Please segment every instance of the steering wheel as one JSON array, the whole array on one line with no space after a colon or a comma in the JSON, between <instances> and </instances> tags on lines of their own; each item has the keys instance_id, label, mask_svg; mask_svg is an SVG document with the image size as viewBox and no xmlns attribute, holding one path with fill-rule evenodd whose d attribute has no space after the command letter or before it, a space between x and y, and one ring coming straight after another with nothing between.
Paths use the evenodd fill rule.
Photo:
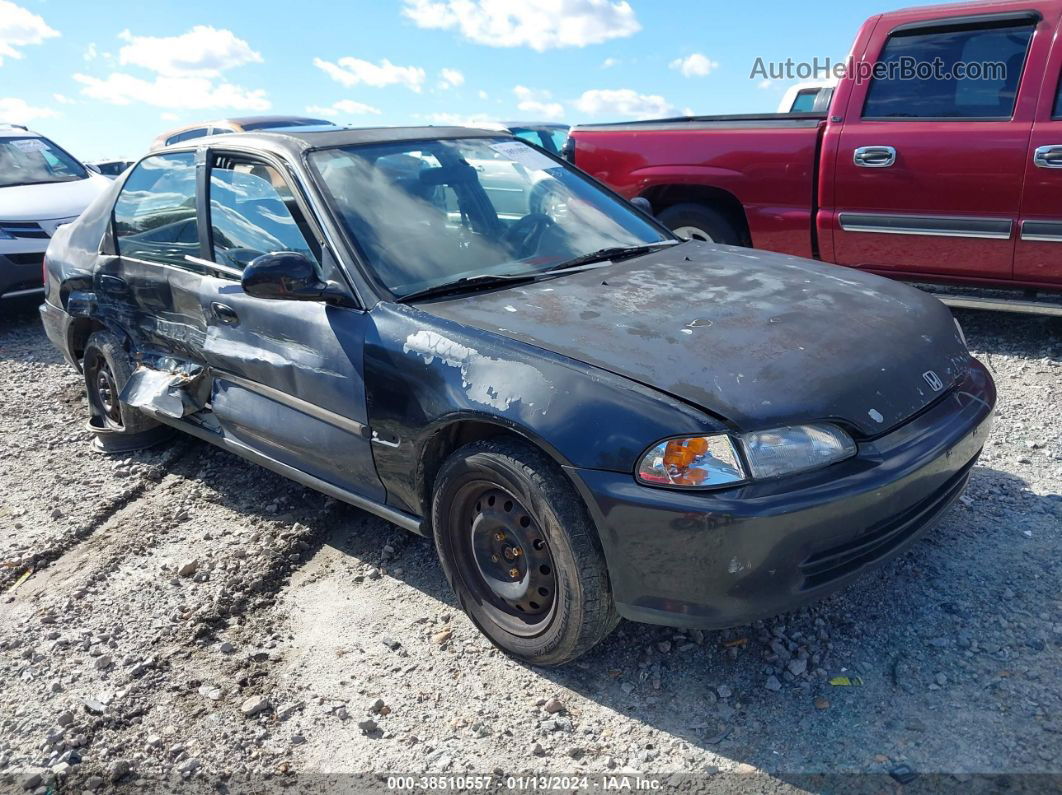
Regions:
<instances>
[{"instance_id":1,"label":"steering wheel","mask_svg":"<svg viewBox=\"0 0 1062 795\"><path fill-rule=\"evenodd\" d=\"M506 233L505 238L507 244L518 258L523 258L531 256L537 251L538 245L544 233L555 224L554 220L543 213L530 213L514 223Z\"/></svg>"}]
</instances>

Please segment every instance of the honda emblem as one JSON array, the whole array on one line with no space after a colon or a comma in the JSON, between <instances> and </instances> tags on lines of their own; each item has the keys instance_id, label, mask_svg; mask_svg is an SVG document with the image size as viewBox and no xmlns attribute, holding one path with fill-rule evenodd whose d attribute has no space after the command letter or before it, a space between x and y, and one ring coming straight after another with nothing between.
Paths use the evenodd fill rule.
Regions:
<instances>
[{"instance_id":1,"label":"honda emblem","mask_svg":"<svg viewBox=\"0 0 1062 795\"><path fill-rule=\"evenodd\" d=\"M923 373L922 376L931 389L935 392L941 390L943 386L943 382L934 371L930 370Z\"/></svg>"}]
</instances>

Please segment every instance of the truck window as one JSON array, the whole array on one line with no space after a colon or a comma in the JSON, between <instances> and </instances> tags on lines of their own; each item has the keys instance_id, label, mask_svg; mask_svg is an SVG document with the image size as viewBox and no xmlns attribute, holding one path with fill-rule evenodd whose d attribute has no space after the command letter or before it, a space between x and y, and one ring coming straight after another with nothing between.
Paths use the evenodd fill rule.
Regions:
<instances>
[{"instance_id":1,"label":"truck window","mask_svg":"<svg viewBox=\"0 0 1062 795\"><path fill-rule=\"evenodd\" d=\"M816 99L821 89L817 88L805 89L798 92L796 97L793 102L790 112L810 112L815 109Z\"/></svg>"},{"instance_id":2,"label":"truck window","mask_svg":"<svg viewBox=\"0 0 1062 795\"><path fill-rule=\"evenodd\" d=\"M1035 26L1032 21L1013 22L925 30L921 28L895 33L887 40L876 67L879 71L871 84L863 110L863 119L933 118L938 119L1008 119L1012 115L1025 59Z\"/></svg>"},{"instance_id":3,"label":"truck window","mask_svg":"<svg viewBox=\"0 0 1062 795\"><path fill-rule=\"evenodd\" d=\"M1057 92L1056 100L1053 112L1053 118L1057 119L1062 118L1062 75L1060 75Z\"/></svg>"}]
</instances>

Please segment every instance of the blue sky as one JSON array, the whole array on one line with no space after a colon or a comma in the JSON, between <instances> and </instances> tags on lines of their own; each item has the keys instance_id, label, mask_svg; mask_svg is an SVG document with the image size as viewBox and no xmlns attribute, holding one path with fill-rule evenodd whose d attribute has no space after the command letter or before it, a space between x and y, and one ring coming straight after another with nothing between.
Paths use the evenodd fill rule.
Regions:
<instances>
[{"instance_id":1,"label":"blue sky","mask_svg":"<svg viewBox=\"0 0 1062 795\"><path fill-rule=\"evenodd\" d=\"M687 0L381 0L350 2L243 0L165 2L110 0L103 5L76 0L0 0L0 121L25 121L84 159L140 155L158 132L186 121L269 112L311 114L358 126L460 122L478 119L553 119L573 123L678 114L774 111L787 84L778 82L765 86L748 76L756 60L843 58L865 17L911 3L859 0L830 6L787 2L722 3Z\"/></svg>"}]
</instances>

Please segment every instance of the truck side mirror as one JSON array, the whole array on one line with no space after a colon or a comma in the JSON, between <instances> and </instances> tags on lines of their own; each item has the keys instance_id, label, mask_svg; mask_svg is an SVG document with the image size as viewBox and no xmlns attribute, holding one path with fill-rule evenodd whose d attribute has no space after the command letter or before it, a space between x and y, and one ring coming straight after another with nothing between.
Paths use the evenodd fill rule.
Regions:
<instances>
[{"instance_id":1,"label":"truck side mirror","mask_svg":"<svg viewBox=\"0 0 1062 795\"><path fill-rule=\"evenodd\" d=\"M654 216L652 206L648 199L639 196L630 199L630 203L642 212L650 216Z\"/></svg>"}]
</instances>

